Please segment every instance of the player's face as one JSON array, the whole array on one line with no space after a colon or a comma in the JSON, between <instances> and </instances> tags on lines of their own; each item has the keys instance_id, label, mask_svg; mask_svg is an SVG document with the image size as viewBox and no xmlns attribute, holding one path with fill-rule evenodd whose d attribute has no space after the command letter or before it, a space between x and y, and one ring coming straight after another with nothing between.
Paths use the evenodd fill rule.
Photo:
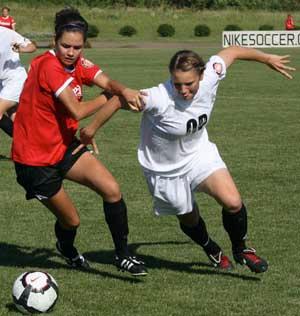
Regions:
<instances>
[{"instance_id":1,"label":"player's face","mask_svg":"<svg viewBox=\"0 0 300 316\"><path fill-rule=\"evenodd\" d=\"M9 14L8 10L7 9L3 9L2 11L2 15L3 17L7 17Z\"/></svg>"},{"instance_id":2,"label":"player's face","mask_svg":"<svg viewBox=\"0 0 300 316\"><path fill-rule=\"evenodd\" d=\"M189 71L185 71L177 70L172 73L172 80L174 87L176 90L179 96L183 98L185 100L189 100L193 99L199 88L199 81L203 78L193 69Z\"/></svg>"},{"instance_id":3,"label":"player's face","mask_svg":"<svg viewBox=\"0 0 300 316\"><path fill-rule=\"evenodd\" d=\"M77 60L81 53L84 46L84 41L83 34L80 32L64 32L60 38L57 41L55 45L56 55L64 66L69 67L73 65Z\"/></svg>"}]
</instances>

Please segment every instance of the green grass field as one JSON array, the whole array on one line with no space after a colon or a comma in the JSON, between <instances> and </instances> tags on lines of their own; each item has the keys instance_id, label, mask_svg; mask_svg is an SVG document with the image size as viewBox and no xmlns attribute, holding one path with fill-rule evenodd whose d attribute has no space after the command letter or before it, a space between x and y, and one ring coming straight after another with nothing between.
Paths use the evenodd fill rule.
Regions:
<instances>
[{"instance_id":1,"label":"green grass field","mask_svg":"<svg viewBox=\"0 0 300 316\"><path fill-rule=\"evenodd\" d=\"M59 284L60 296L52 315L64 316L75 315L124 316L141 315L145 316L206 315L229 316L252 315L292 316L299 315L300 282L299 277L299 210L300 108L298 103L299 95L299 73L295 72L295 80L289 81L259 63L237 62L229 71L226 79L221 83L213 114L208 127L211 140L216 143L235 180L248 207L249 221L249 245L254 245L269 262L269 271L263 275L256 275L242 267L237 267L231 272L219 272L210 266L204 253L180 232L175 217L158 218L153 215L151 201L136 158L136 151L139 140L139 128L140 114L121 111L114 116L97 135L101 159L120 182L129 211L130 243L132 248L147 264L150 274L144 278L135 278L120 272L111 264L113 256L111 239L104 218L101 198L84 187L68 182L64 183L81 214L81 225L76 242L78 247L87 257L94 269L90 274L70 270L56 252L53 228L54 217L37 201L25 201L23 189L16 184L12 161L0 159L0 198L1 202L0 231L0 315L19 315L12 306L11 289L15 278L21 273L28 270L44 270L52 274ZM167 79L167 62L175 50L163 49L152 50L138 49L100 50L92 49L86 51L86 56L98 64L114 78L136 88L149 87ZM227 254L232 258L228 238L222 227L220 206L203 194L197 194L197 200L212 236L221 244ZM0 140L0 154L8 157L10 149L10 139L1 131ZM291 55L294 66L300 67L299 49L283 49L274 52ZM197 50L205 59L217 51L207 48ZM88 97L94 96L98 91L91 89L86 91Z\"/></svg>"}]
</instances>

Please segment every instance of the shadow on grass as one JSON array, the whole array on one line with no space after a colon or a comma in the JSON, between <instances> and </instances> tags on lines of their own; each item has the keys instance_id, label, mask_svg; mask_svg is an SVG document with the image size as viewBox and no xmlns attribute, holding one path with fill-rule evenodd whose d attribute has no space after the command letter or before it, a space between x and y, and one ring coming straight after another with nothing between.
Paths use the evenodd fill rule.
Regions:
<instances>
[{"instance_id":1,"label":"shadow on grass","mask_svg":"<svg viewBox=\"0 0 300 316\"><path fill-rule=\"evenodd\" d=\"M128 276L118 275L107 272L102 271L92 268L88 271L73 270L67 266L67 264L57 262L52 260L51 258L60 257L54 249L44 248L36 248L26 247L0 242L0 266L25 268L29 270L50 269L66 269L76 273L89 273L105 277L116 279L122 281L133 283L139 283L144 281L139 278ZM112 264L113 251L100 251L101 256L104 257L104 261L108 264Z\"/></svg>"},{"instance_id":2,"label":"shadow on grass","mask_svg":"<svg viewBox=\"0 0 300 316\"><path fill-rule=\"evenodd\" d=\"M229 271L224 271L216 269L209 263L197 261L198 262L181 262L168 260L148 255L139 254L137 250L141 247L159 247L165 245L176 245L189 244L189 242L162 241L164 242L148 242L131 244L130 249L133 254L137 254L139 258L145 261L148 269L167 269L172 271L208 275L218 275L250 281L260 281L259 277L238 274L235 270ZM52 258L59 256L54 249L44 248L39 248L35 249L30 247L24 247L0 242L0 266L15 267L20 267L33 270L42 269L70 269L66 264L53 261ZM86 252L83 254L89 261L107 265L112 263L114 254L113 250L98 250L100 251ZM88 273L132 283L136 283L143 282L143 279L129 276L118 275L91 268L91 271L85 271L71 270L77 273Z\"/></svg>"},{"instance_id":3,"label":"shadow on grass","mask_svg":"<svg viewBox=\"0 0 300 316\"><path fill-rule=\"evenodd\" d=\"M172 261L156 257L147 255L143 255L142 253L138 253L138 248L143 246L148 247L158 247L164 245L174 245L191 244L188 242L162 241L164 242L150 242L130 244L130 248L131 252L146 263L146 267L150 269L166 269L179 272L192 273L197 274L218 275L250 281L260 281L261 279L255 276L250 276L238 274L235 270L228 271L224 271L214 268L211 264L198 261L196 262L190 262L186 263L182 262ZM89 261L104 264L108 264L107 258L109 258L107 251L100 251L94 252L86 252L85 255Z\"/></svg>"},{"instance_id":4,"label":"shadow on grass","mask_svg":"<svg viewBox=\"0 0 300 316\"><path fill-rule=\"evenodd\" d=\"M16 313L16 312L20 313L20 312L15 305L16 304L10 303L8 304L5 305L5 306L8 311L8 312L12 312Z\"/></svg>"},{"instance_id":5,"label":"shadow on grass","mask_svg":"<svg viewBox=\"0 0 300 316\"><path fill-rule=\"evenodd\" d=\"M0 154L0 161L11 161L11 158L7 156Z\"/></svg>"}]
</instances>

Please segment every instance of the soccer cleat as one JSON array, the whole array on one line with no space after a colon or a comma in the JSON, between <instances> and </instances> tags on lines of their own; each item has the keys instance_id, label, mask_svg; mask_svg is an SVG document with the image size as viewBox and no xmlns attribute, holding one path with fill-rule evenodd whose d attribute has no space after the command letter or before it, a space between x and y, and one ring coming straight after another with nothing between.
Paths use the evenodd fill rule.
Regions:
<instances>
[{"instance_id":1,"label":"soccer cleat","mask_svg":"<svg viewBox=\"0 0 300 316\"><path fill-rule=\"evenodd\" d=\"M256 250L253 248L246 248L239 252L233 252L233 256L235 261L240 264L248 266L249 269L253 272L257 273L261 273L266 272L268 268L268 264L267 261L260 257L256 255Z\"/></svg>"},{"instance_id":2,"label":"soccer cleat","mask_svg":"<svg viewBox=\"0 0 300 316\"><path fill-rule=\"evenodd\" d=\"M90 270L91 268L87 260L80 254L79 254L76 249L77 254L76 256L71 258L65 255L58 241L56 243L56 247L58 251L62 256L65 260L68 265L72 268L80 270Z\"/></svg>"},{"instance_id":3,"label":"soccer cleat","mask_svg":"<svg viewBox=\"0 0 300 316\"><path fill-rule=\"evenodd\" d=\"M233 266L231 262L228 257L223 254L220 250L217 254L213 255L214 254L208 254L207 252L207 255L214 267L223 270L229 270L233 269Z\"/></svg>"},{"instance_id":4,"label":"soccer cleat","mask_svg":"<svg viewBox=\"0 0 300 316\"><path fill-rule=\"evenodd\" d=\"M145 263L132 256L128 256L120 257L116 256L115 259L115 264L119 271L126 271L130 273L134 276L144 276L148 274L146 267L145 268Z\"/></svg>"}]
</instances>

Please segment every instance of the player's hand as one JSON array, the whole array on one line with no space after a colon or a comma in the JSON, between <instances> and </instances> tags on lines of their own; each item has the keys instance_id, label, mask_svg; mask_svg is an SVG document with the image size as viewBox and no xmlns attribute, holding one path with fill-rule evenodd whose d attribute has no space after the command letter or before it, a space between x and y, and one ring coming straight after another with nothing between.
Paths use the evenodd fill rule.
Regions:
<instances>
[{"instance_id":1,"label":"player's hand","mask_svg":"<svg viewBox=\"0 0 300 316\"><path fill-rule=\"evenodd\" d=\"M143 110L144 106L143 98L143 94L139 91L128 88L125 88L122 94L128 105L128 109L135 112L139 112ZM122 105L123 108L126 108L125 104L124 106Z\"/></svg>"},{"instance_id":2,"label":"player's hand","mask_svg":"<svg viewBox=\"0 0 300 316\"><path fill-rule=\"evenodd\" d=\"M20 53L20 46L21 48L20 44L16 43L17 42L12 42L11 45L13 51L17 53Z\"/></svg>"},{"instance_id":3,"label":"player's hand","mask_svg":"<svg viewBox=\"0 0 300 316\"><path fill-rule=\"evenodd\" d=\"M92 150L91 152L96 154L97 155L99 154L99 150L94 138L94 132L91 128L87 127L80 129L80 140L81 144L72 152L73 155L80 151L83 147L88 145L92 145Z\"/></svg>"},{"instance_id":4,"label":"player's hand","mask_svg":"<svg viewBox=\"0 0 300 316\"><path fill-rule=\"evenodd\" d=\"M267 65L273 69L279 72L287 78L289 79L293 79L293 78L289 72L297 70L295 68L287 66L286 64L290 63L290 58L289 60L290 55L278 56L280 55L274 55L270 54L267 61Z\"/></svg>"}]
</instances>

